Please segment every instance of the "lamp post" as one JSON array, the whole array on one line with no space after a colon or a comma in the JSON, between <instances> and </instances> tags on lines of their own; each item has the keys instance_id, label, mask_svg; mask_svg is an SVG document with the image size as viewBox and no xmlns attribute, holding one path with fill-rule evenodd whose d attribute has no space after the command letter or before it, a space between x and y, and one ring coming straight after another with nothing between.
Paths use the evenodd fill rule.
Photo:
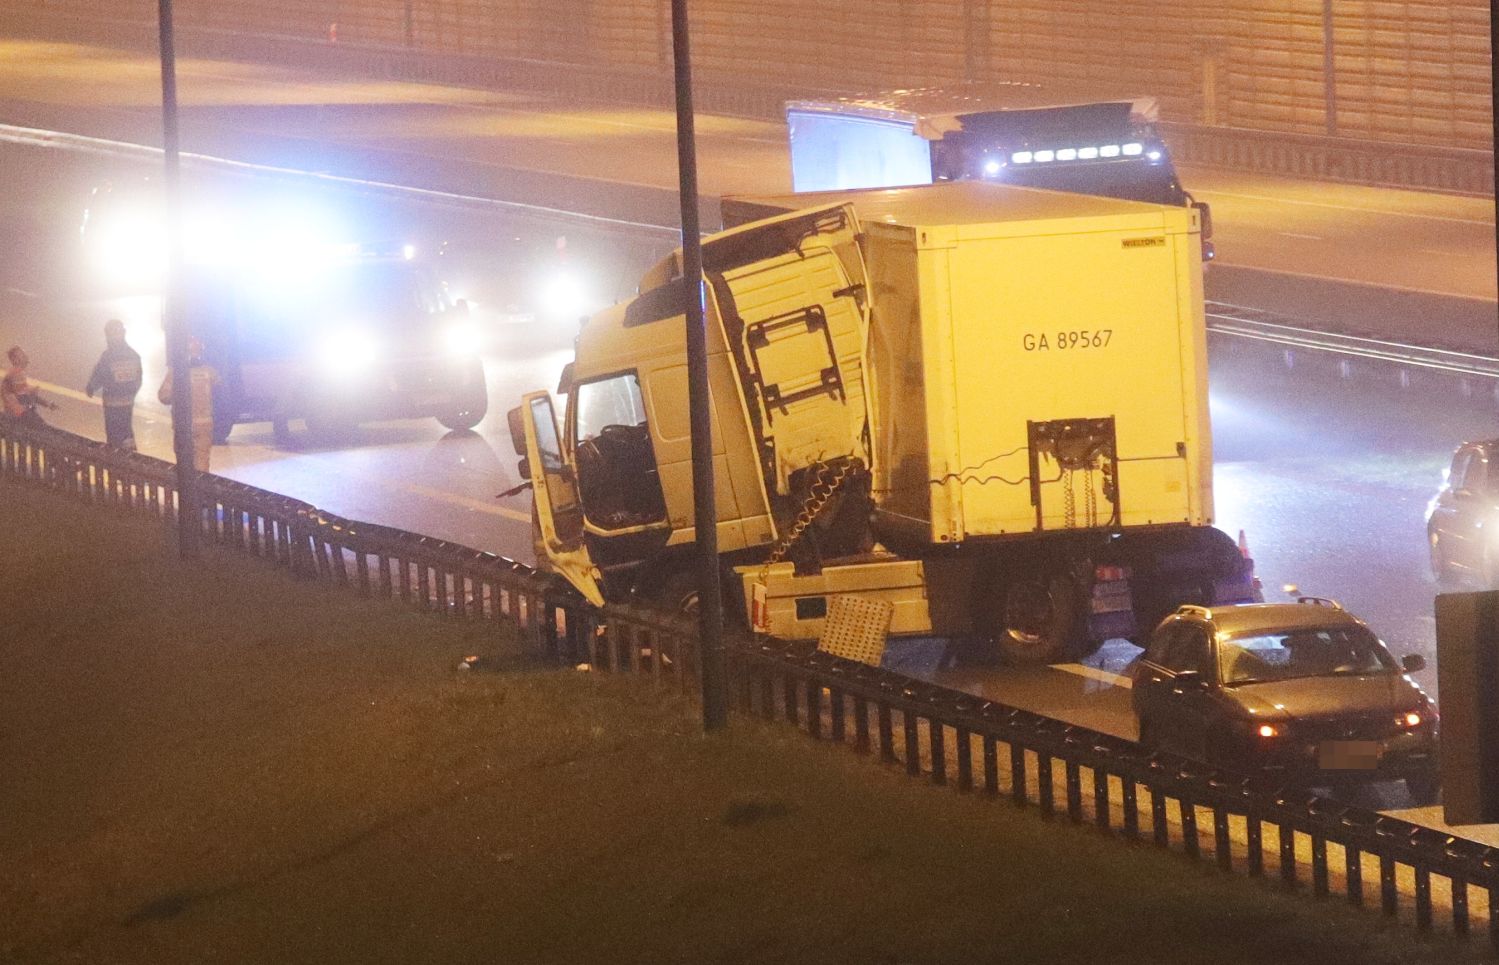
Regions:
<instances>
[{"instance_id":1,"label":"lamp post","mask_svg":"<svg viewBox=\"0 0 1499 965\"><path fill-rule=\"evenodd\" d=\"M163 297L163 315L168 361L172 382L172 417L177 488L179 553L184 560L198 557L201 520L197 473L194 467L191 376L189 364L188 337L183 300L183 252L179 141L172 0L158 0L162 93L164 176L167 252L166 282Z\"/></svg>"},{"instance_id":2,"label":"lamp post","mask_svg":"<svg viewBox=\"0 0 1499 965\"><path fill-rule=\"evenodd\" d=\"M727 679L722 634L722 607L717 546L715 491L703 284L701 234L699 221L694 119L691 86L689 34L686 0L673 0L671 5L682 241L682 265L686 307L686 344L696 545L701 559L698 568L701 691L704 729L711 732L727 727Z\"/></svg>"},{"instance_id":3,"label":"lamp post","mask_svg":"<svg viewBox=\"0 0 1499 965\"><path fill-rule=\"evenodd\" d=\"M1336 136L1338 132L1335 54L1335 42L1333 0L1323 0L1323 37L1324 43L1323 58L1325 117L1325 128L1327 136Z\"/></svg>"}]
</instances>

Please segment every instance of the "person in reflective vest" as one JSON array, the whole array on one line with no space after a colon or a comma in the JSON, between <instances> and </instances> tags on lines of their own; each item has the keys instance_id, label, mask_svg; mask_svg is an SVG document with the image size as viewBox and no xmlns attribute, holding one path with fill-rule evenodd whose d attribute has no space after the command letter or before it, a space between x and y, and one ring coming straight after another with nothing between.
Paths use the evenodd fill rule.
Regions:
<instances>
[{"instance_id":1,"label":"person in reflective vest","mask_svg":"<svg viewBox=\"0 0 1499 965\"><path fill-rule=\"evenodd\" d=\"M84 391L91 399L97 391L102 395L106 441L108 445L134 451L136 447L133 431L133 406L143 380L141 358L125 341L125 326L119 319L110 319L104 327L106 346L89 379Z\"/></svg>"},{"instance_id":2,"label":"person in reflective vest","mask_svg":"<svg viewBox=\"0 0 1499 965\"><path fill-rule=\"evenodd\" d=\"M195 469L201 472L209 472L214 423L213 394L221 380L218 372L202 358L203 346L197 338L191 338L189 345L192 431ZM169 367L157 397L164 404L171 405L173 397L171 369Z\"/></svg>"}]
</instances>

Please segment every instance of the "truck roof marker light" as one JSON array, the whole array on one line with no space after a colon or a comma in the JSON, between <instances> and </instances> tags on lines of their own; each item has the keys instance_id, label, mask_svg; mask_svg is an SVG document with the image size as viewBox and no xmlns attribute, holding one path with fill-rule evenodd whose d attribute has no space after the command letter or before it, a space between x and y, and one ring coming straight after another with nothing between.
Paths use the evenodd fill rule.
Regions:
<instances>
[{"instance_id":1,"label":"truck roof marker light","mask_svg":"<svg viewBox=\"0 0 1499 965\"><path fill-rule=\"evenodd\" d=\"M1068 148L1056 151L1056 159L1059 161L1072 161L1077 159L1078 153L1077 149Z\"/></svg>"},{"instance_id":2,"label":"truck roof marker light","mask_svg":"<svg viewBox=\"0 0 1499 965\"><path fill-rule=\"evenodd\" d=\"M1030 163L1034 160L1032 151L1022 151L1013 153L1010 159L1012 163L1019 164L1026 164Z\"/></svg>"},{"instance_id":3,"label":"truck roof marker light","mask_svg":"<svg viewBox=\"0 0 1499 965\"><path fill-rule=\"evenodd\" d=\"M1105 158L1110 158L1117 157L1121 154L1121 149L1119 145L1107 145L1099 147L1099 156Z\"/></svg>"},{"instance_id":4,"label":"truck roof marker light","mask_svg":"<svg viewBox=\"0 0 1499 965\"><path fill-rule=\"evenodd\" d=\"M1002 165L998 160L992 159L985 162L983 169L985 174L989 176L994 176L1000 173Z\"/></svg>"},{"instance_id":5,"label":"truck roof marker light","mask_svg":"<svg viewBox=\"0 0 1499 965\"><path fill-rule=\"evenodd\" d=\"M1142 154L1144 150L1143 144L1138 143L1130 143L1122 146L1122 153L1126 156L1137 156Z\"/></svg>"},{"instance_id":6,"label":"truck roof marker light","mask_svg":"<svg viewBox=\"0 0 1499 965\"><path fill-rule=\"evenodd\" d=\"M1082 160L1090 160L1099 158L1100 151L1098 147L1085 147L1078 150L1077 157Z\"/></svg>"},{"instance_id":7,"label":"truck roof marker light","mask_svg":"<svg viewBox=\"0 0 1499 965\"><path fill-rule=\"evenodd\" d=\"M1053 161L1056 157L1054 150L1042 150L1034 152L1034 160L1039 163L1044 163Z\"/></svg>"}]
</instances>

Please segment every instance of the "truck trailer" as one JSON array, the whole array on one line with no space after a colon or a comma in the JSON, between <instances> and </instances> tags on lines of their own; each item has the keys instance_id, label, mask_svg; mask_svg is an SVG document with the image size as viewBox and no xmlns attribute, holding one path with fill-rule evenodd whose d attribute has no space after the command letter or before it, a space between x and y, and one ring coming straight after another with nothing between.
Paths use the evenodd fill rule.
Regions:
<instances>
[{"instance_id":1,"label":"truck trailer","mask_svg":"<svg viewBox=\"0 0 1499 965\"><path fill-rule=\"evenodd\" d=\"M1194 209L974 182L725 201L729 221L747 220L705 239L703 246L720 552L724 579L745 605L761 597L770 633L791 639L819 636L833 595L867 596L893 604L891 634L983 638L1014 662L1076 659L1110 638L1137 638L1178 605L1257 600L1252 566L1229 536L1214 528L1198 216ZM684 317L686 298L678 251L645 274L637 297L587 320L559 390L568 398L559 426L550 392L533 391L509 417L523 476L533 481L539 559L594 603L633 598L690 606L695 564Z\"/></svg>"}]
</instances>

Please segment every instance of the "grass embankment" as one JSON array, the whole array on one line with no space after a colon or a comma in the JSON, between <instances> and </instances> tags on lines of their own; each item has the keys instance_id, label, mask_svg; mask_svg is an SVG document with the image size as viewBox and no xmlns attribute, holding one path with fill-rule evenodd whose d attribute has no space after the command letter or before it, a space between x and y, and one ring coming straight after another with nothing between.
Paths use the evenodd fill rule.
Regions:
<instances>
[{"instance_id":1,"label":"grass embankment","mask_svg":"<svg viewBox=\"0 0 1499 965\"><path fill-rule=\"evenodd\" d=\"M261 562L211 550L202 566L178 563L160 524L126 519L0 480L0 536L7 548L0 605L0 961L225 962L1271 962L1368 963L1469 958L1478 949L1388 926L1372 915L1275 893L1275 889L1010 807L929 787L785 729L738 719L728 736L702 738L693 705L628 679L549 668L529 660L516 641L298 582ZM490 656L498 672L457 673L466 653Z\"/></svg>"}]
</instances>

